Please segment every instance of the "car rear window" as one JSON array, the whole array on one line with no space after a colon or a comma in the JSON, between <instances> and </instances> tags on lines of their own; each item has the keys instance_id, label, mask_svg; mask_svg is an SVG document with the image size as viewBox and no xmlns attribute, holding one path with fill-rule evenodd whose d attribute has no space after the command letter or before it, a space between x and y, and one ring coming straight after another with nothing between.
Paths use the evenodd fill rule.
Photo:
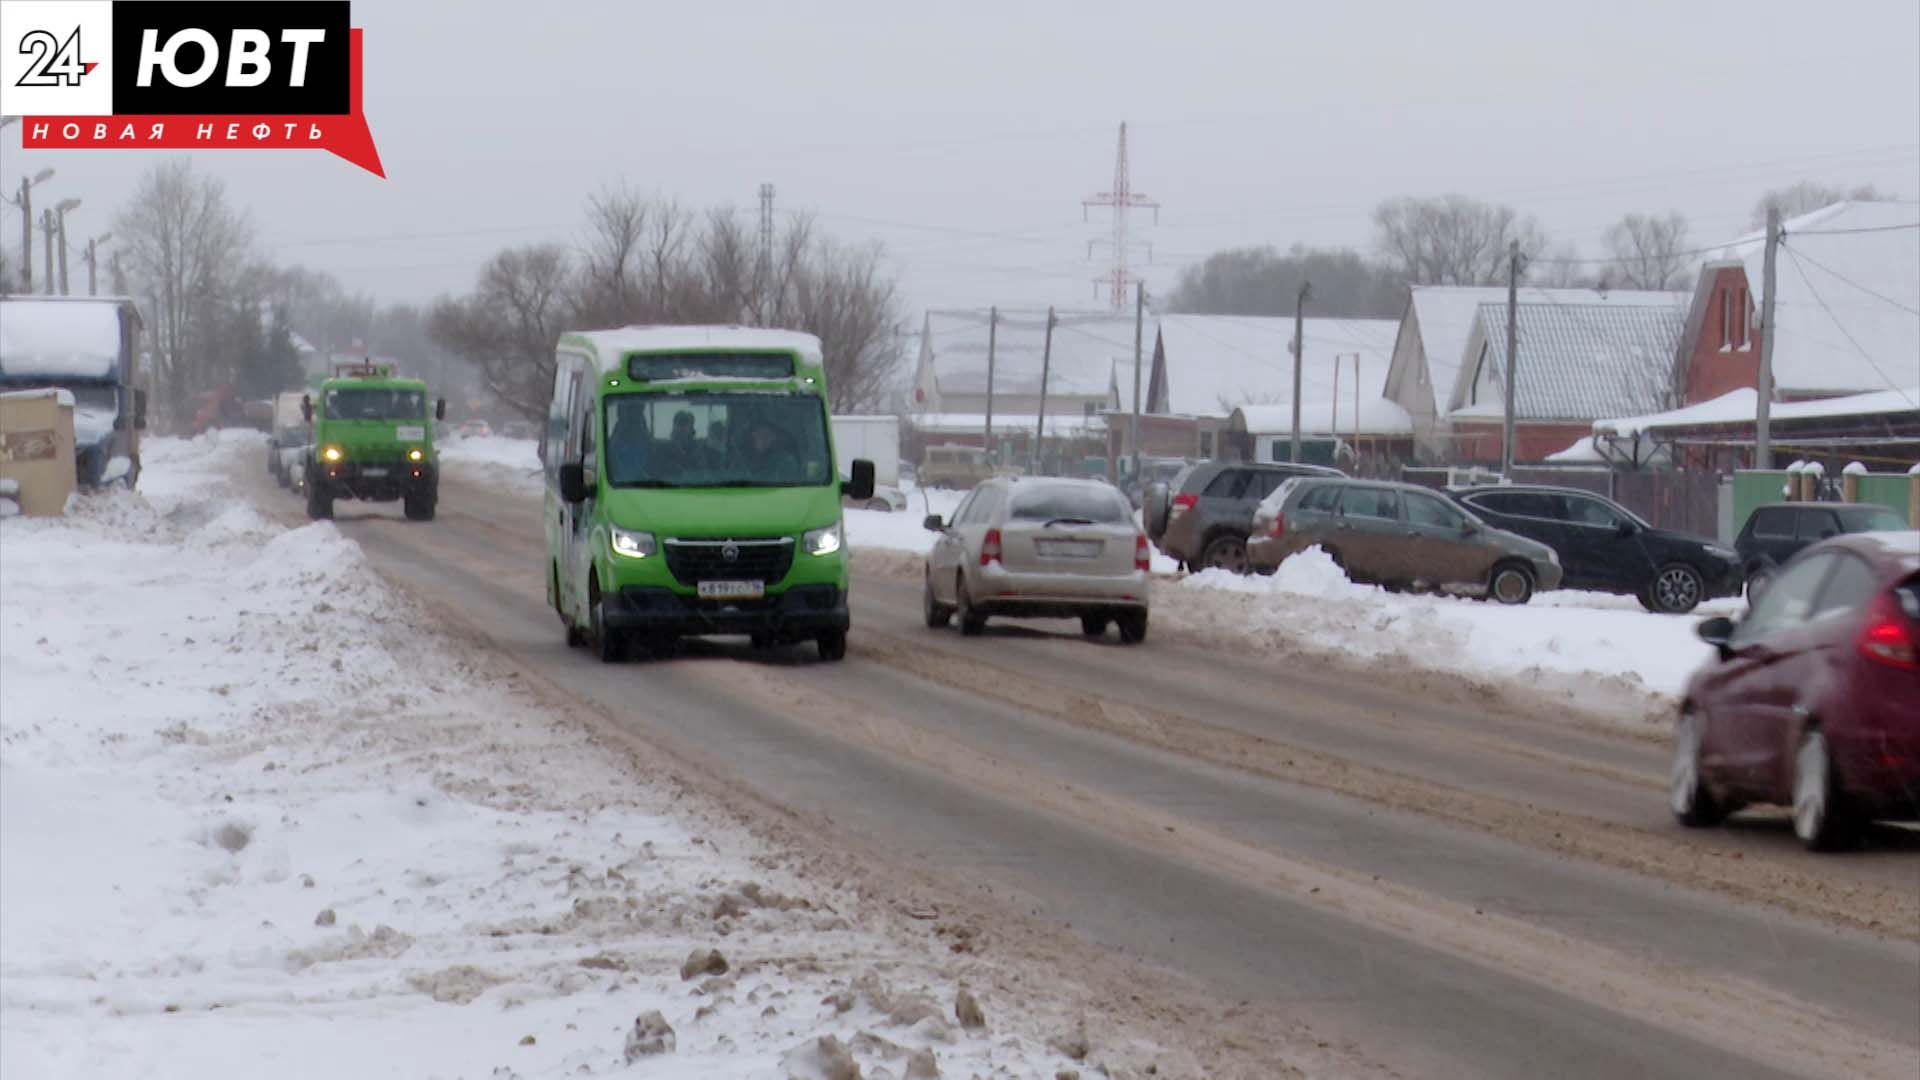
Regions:
<instances>
[{"instance_id":1,"label":"car rear window","mask_svg":"<svg viewBox=\"0 0 1920 1080\"><path fill-rule=\"evenodd\" d=\"M1396 520L1399 516L1399 493L1389 489L1356 487L1346 489L1341 500L1341 510L1346 515Z\"/></svg>"},{"instance_id":2,"label":"car rear window","mask_svg":"<svg viewBox=\"0 0 1920 1080\"><path fill-rule=\"evenodd\" d=\"M1872 531L1898 531L1906 529L1906 522L1898 513L1888 508L1874 507L1836 511L1844 532L1853 533Z\"/></svg>"},{"instance_id":3,"label":"car rear window","mask_svg":"<svg viewBox=\"0 0 1920 1080\"><path fill-rule=\"evenodd\" d=\"M1020 520L1049 521L1062 519L1086 521L1105 524L1126 522L1131 516L1130 510L1113 490L1079 485L1053 484L1015 487L1008 517Z\"/></svg>"},{"instance_id":4,"label":"car rear window","mask_svg":"<svg viewBox=\"0 0 1920 1080\"><path fill-rule=\"evenodd\" d=\"M1242 497L1250 477L1250 471L1242 469L1228 469L1221 472L1208 484L1203 494L1209 497L1236 499Z\"/></svg>"},{"instance_id":5,"label":"car rear window","mask_svg":"<svg viewBox=\"0 0 1920 1080\"><path fill-rule=\"evenodd\" d=\"M1776 538L1791 538L1794 534L1794 515L1791 510L1783 508L1765 508L1754 511L1752 534L1757 537Z\"/></svg>"}]
</instances>

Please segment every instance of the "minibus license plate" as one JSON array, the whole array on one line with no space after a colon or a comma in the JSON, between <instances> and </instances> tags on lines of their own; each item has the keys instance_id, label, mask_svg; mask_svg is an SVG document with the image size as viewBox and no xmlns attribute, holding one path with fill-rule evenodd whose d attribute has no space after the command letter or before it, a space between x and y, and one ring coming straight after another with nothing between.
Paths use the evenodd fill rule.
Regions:
<instances>
[{"instance_id":1,"label":"minibus license plate","mask_svg":"<svg viewBox=\"0 0 1920 1080\"><path fill-rule=\"evenodd\" d=\"M697 595L703 599L761 599L764 594L764 583L760 581L702 581L697 584Z\"/></svg>"}]
</instances>

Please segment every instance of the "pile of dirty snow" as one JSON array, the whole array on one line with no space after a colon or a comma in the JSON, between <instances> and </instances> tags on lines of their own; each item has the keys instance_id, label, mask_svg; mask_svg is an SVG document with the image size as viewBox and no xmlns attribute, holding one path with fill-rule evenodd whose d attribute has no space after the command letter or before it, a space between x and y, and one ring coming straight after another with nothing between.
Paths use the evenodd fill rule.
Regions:
<instances>
[{"instance_id":1,"label":"pile of dirty snow","mask_svg":"<svg viewBox=\"0 0 1920 1080\"><path fill-rule=\"evenodd\" d=\"M491 436L451 437L437 447L437 453L442 465L450 474L480 483L496 485L518 494L538 495L543 492L544 482L542 468L538 455L538 440Z\"/></svg>"}]
</instances>

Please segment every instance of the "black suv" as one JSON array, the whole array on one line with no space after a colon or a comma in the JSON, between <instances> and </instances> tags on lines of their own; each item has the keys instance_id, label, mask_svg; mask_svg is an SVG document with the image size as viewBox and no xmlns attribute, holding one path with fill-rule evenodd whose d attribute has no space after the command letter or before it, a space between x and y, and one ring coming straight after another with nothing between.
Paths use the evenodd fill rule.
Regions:
<instances>
[{"instance_id":1,"label":"black suv","mask_svg":"<svg viewBox=\"0 0 1920 1080\"><path fill-rule=\"evenodd\" d=\"M1338 469L1304 464L1273 464L1208 461L1187 467L1169 483L1149 486L1144 520L1151 540L1185 569L1223 568L1242 574L1248 571L1247 544L1254 512L1263 500L1287 479L1305 476L1345 476Z\"/></svg>"},{"instance_id":2,"label":"black suv","mask_svg":"<svg viewBox=\"0 0 1920 1080\"><path fill-rule=\"evenodd\" d=\"M1734 542L1751 590L1757 592L1777 567L1811 544L1837 535L1871 531L1908 529L1907 523L1898 512L1884 506L1870 504L1813 502L1771 504L1754 509Z\"/></svg>"},{"instance_id":3,"label":"black suv","mask_svg":"<svg viewBox=\"0 0 1920 1080\"><path fill-rule=\"evenodd\" d=\"M1539 541L1554 549L1565 573L1561 587L1633 595L1652 612L1687 613L1706 599L1740 594L1743 578L1738 552L1705 539L1655 528L1613 501L1581 489L1547 486L1507 485L1451 489L1448 494L1493 526Z\"/></svg>"}]
</instances>

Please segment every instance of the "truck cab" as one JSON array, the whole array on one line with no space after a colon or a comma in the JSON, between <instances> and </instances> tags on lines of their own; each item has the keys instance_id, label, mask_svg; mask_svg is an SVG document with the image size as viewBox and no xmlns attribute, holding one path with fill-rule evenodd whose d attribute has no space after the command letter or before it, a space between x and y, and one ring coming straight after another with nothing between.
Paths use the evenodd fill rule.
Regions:
<instances>
[{"instance_id":1,"label":"truck cab","mask_svg":"<svg viewBox=\"0 0 1920 1080\"><path fill-rule=\"evenodd\" d=\"M0 296L0 392L46 389L63 390L73 398L76 483L82 489L95 489L118 483L134 487L140 471L140 432L146 427L146 393L135 386L140 320L135 303L125 298Z\"/></svg>"},{"instance_id":2,"label":"truck cab","mask_svg":"<svg viewBox=\"0 0 1920 1080\"><path fill-rule=\"evenodd\" d=\"M444 416L445 400L430 401L425 382L396 374L390 365L338 365L332 377L323 382L318 393L303 398L302 415L313 427L303 472L309 518L332 518L335 500L402 501L407 519L433 520L437 502L437 459L433 443L433 421Z\"/></svg>"}]
</instances>

